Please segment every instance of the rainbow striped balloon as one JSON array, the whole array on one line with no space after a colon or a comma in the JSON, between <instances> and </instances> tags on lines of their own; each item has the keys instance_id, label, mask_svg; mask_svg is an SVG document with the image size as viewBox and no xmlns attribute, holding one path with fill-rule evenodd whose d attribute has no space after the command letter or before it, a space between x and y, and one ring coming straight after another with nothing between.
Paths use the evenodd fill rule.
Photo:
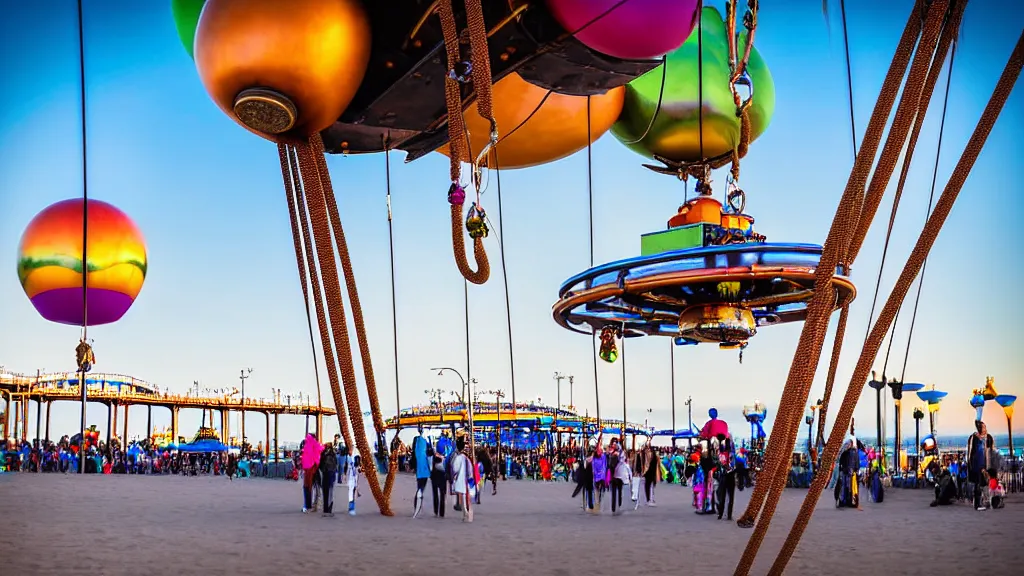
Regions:
<instances>
[{"instance_id":1,"label":"rainbow striped balloon","mask_svg":"<svg viewBox=\"0 0 1024 576\"><path fill-rule=\"evenodd\" d=\"M71 199L52 204L34 217L23 234L19 248L18 275L23 289L40 315L53 322L81 326L87 321L90 326L116 322L128 311L141 290L147 271L147 254L142 234L128 216L110 204L95 200L88 200L88 231L87 318L83 318L83 200Z\"/></svg>"}]
</instances>

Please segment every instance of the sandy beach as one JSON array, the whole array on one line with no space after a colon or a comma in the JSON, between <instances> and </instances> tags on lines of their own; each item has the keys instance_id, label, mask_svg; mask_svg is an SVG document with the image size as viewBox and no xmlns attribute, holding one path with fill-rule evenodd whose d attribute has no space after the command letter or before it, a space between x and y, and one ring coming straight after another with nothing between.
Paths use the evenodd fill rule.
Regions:
<instances>
[{"instance_id":1,"label":"sandy beach","mask_svg":"<svg viewBox=\"0 0 1024 576\"><path fill-rule=\"evenodd\" d=\"M503 481L495 498L487 492L472 524L463 524L449 506L449 517L411 519L414 479L402 475L393 496L396 518L380 517L366 488L354 518L343 513L347 491L338 490L338 516L301 515L301 487L293 482L254 479L229 482L222 477L130 476L0 474L0 538L4 543L1 573L14 575L59 574L437 574L598 575L703 573L730 574L750 532L728 522L695 515L689 505L691 489L664 485L657 492L658 506L616 517L584 515L566 483L544 484L527 481ZM889 490L883 504L864 503L865 511L836 510L826 493L787 572L800 575L873 573L945 575L982 572L990 576L1020 574L1023 563L1024 505L1013 495L1004 509L975 512L968 504L929 509L930 491ZM806 491L787 490L753 573L765 574ZM737 493L736 516L745 504L750 491ZM306 552L311 541L320 551Z\"/></svg>"}]
</instances>

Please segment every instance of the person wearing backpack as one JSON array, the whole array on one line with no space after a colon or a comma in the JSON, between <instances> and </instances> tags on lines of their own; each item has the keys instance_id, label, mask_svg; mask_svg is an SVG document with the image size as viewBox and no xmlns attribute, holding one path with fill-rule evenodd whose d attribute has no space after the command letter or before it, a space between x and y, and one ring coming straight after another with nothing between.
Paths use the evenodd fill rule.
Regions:
<instances>
[{"instance_id":1,"label":"person wearing backpack","mask_svg":"<svg viewBox=\"0 0 1024 576\"><path fill-rule=\"evenodd\" d=\"M333 489L335 482L335 476L338 470L338 460L332 444L326 443L321 456L320 468L321 474L321 486L323 501L323 517L333 517Z\"/></svg>"}]
</instances>

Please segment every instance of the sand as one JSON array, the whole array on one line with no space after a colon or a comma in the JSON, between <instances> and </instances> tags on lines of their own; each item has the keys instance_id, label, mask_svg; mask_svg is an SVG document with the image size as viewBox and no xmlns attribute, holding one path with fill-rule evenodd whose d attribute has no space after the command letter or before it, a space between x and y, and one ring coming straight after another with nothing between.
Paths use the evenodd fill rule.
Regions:
<instances>
[{"instance_id":1,"label":"sand","mask_svg":"<svg viewBox=\"0 0 1024 576\"><path fill-rule=\"evenodd\" d=\"M380 517L365 487L354 518L344 514L346 491L339 490L336 518L300 514L302 488L293 481L252 479L229 482L222 477L128 476L2 474L0 482L0 573L13 575L94 574L376 574L468 574L563 575L730 574L750 532L732 523L694 514L690 505L691 489L664 485L657 492L658 508L645 508L616 517L583 515L567 483L546 484L511 480L499 484L499 496L485 495L472 524L465 524L449 509L448 519L411 518L411 497L416 485L409 475L399 478L393 499L398 518ZM890 490L883 504L864 503L865 511L836 510L826 493L787 574L952 574L983 573L992 576L1023 573L1024 504L1021 496L1012 496L1004 509L978 512L966 504L929 509L930 491ZM806 491L787 490L753 573L765 574ZM737 492L737 517L750 494ZM320 549L310 554L307 542Z\"/></svg>"}]
</instances>

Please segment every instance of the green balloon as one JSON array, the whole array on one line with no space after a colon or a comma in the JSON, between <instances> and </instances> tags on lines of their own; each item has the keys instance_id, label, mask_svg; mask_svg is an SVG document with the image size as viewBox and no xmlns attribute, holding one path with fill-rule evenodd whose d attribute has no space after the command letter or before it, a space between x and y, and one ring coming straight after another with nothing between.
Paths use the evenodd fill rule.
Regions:
<instances>
[{"instance_id":1,"label":"green balloon","mask_svg":"<svg viewBox=\"0 0 1024 576\"><path fill-rule=\"evenodd\" d=\"M693 32L681 47L667 56L665 64L630 82L626 88L623 111L610 131L630 149L647 158L657 155L678 162L696 162L729 153L740 141L740 123L729 85L730 73L726 24L721 14L715 7L705 7L702 14L701 31L703 70L702 86L698 89L698 34ZM762 134L768 126L775 107L775 93L773 80L766 64L755 47L752 51L746 69L754 87L754 97L749 112L752 141ZM745 31L738 36L737 48L741 58L747 35ZM699 92L703 92L703 113L699 115L700 105ZM658 105L664 77L664 89L660 109ZM746 88L739 87L741 98L746 96ZM701 133L703 133L703 156L701 152Z\"/></svg>"},{"instance_id":2,"label":"green balloon","mask_svg":"<svg viewBox=\"0 0 1024 576\"><path fill-rule=\"evenodd\" d=\"M194 42L196 31L202 10L205 4L205 0L171 0L171 8L177 31L180 39L190 57L194 58Z\"/></svg>"}]
</instances>

